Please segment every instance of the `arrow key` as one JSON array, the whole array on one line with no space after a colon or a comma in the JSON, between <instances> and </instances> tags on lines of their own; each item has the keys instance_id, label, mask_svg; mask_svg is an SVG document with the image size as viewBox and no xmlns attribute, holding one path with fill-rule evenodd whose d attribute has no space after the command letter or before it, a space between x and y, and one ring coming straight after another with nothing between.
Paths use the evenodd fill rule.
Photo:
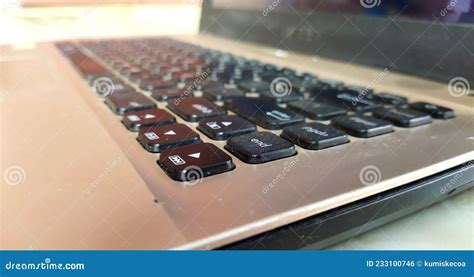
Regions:
<instances>
[{"instance_id":1,"label":"arrow key","mask_svg":"<svg viewBox=\"0 0 474 277\"><path fill-rule=\"evenodd\" d=\"M225 140L232 137L243 134L250 133L256 131L256 126L248 121L241 118L241 117L233 115L226 115L222 116L219 116L202 119L199 123L197 129L206 135L210 138L216 140Z\"/></svg>"},{"instance_id":2,"label":"arrow key","mask_svg":"<svg viewBox=\"0 0 474 277\"><path fill-rule=\"evenodd\" d=\"M157 109L151 109L132 112L129 112L123 115L122 123L131 131L138 131L143 128L158 126L174 123L176 121L174 117L169 113L165 110L156 108Z\"/></svg>"},{"instance_id":3,"label":"arrow key","mask_svg":"<svg viewBox=\"0 0 474 277\"><path fill-rule=\"evenodd\" d=\"M163 151L160 155L158 163L163 170L173 179L179 181L186 181L193 185L199 183L194 181L209 176L229 171L235 168L232 158L215 145L208 143L200 143L180 147Z\"/></svg>"},{"instance_id":4,"label":"arrow key","mask_svg":"<svg viewBox=\"0 0 474 277\"><path fill-rule=\"evenodd\" d=\"M140 130L139 134L137 139L144 148L149 152L158 153L165 149L173 148L186 145L191 144L199 143L201 141L199 135L191 129L185 125L181 124L172 124L168 125L153 127Z\"/></svg>"}]
</instances>

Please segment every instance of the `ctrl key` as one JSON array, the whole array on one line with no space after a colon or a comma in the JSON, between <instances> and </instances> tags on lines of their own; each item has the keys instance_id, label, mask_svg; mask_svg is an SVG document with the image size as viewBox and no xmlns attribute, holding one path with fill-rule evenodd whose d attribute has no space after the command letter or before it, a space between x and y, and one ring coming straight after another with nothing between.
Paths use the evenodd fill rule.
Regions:
<instances>
[{"instance_id":1,"label":"ctrl key","mask_svg":"<svg viewBox=\"0 0 474 277\"><path fill-rule=\"evenodd\" d=\"M209 176L214 175L232 170L235 168L232 158L216 146L209 143L200 143L166 150L161 153L158 163L163 170L174 180L186 182L190 182Z\"/></svg>"}]
</instances>

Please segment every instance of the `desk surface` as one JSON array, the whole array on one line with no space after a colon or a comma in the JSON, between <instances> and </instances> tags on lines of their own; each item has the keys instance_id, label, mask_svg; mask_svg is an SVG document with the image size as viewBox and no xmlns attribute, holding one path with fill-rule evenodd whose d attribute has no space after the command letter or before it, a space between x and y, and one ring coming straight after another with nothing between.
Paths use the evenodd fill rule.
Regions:
<instances>
[{"instance_id":1,"label":"desk surface","mask_svg":"<svg viewBox=\"0 0 474 277\"><path fill-rule=\"evenodd\" d=\"M189 5L175 6L170 5L152 6L136 6L130 7L117 5L113 6L92 6L57 8L15 9L4 12L0 11L0 25L9 27L0 29L0 44L15 44L18 48L28 47L36 42L68 39L85 38L123 37L172 34L190 34L197 33L200 11L197 7ZM474 249L474 189L468 191L390 224L378 227L371 231L335 246L331 249Z\"/></svg>"}]
</instances>

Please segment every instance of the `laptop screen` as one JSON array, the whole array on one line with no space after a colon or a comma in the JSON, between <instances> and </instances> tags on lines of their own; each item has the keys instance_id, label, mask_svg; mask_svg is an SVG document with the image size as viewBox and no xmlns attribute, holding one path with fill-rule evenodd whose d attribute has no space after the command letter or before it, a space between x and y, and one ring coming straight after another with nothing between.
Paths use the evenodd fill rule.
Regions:
<instances>
[{"instance_id":1,"label":"laptop screen","mask_svg":"<svg viewBox=\"0 0 474 277\"><path fill-rule=\"evenodd\" d=\"M373 16L388 16L392 17L396 16L401 18L414 19L455 23L474 23L474 0L372 0L362 0L358 1L350 0L338 0L334 1L314 0L268 0L264 1L246 0L232 1L234 0L214 0L213 4L215 8L248 10L261 11L264 16L274 12L277 13L298 13L302 14L309 13L316 11L321 12L354 14Z\"/></svg>"},{"instance_id":2,"label":"laptop screen","mask_svg":"<svg viewBox=\"0 0 474 277\"><path fill-rule=\"evenodd\" d=\"M200 30L205 33L237 40L261 44L274 48L305 53L315 57L321 57L339 60L346 63L355 63L388 69L448 83L453 78L460 76L474 82L474 73L471 60L474 54L474 0L294 0L204 0L204 5Z\"/></svg>"}]
</instances>

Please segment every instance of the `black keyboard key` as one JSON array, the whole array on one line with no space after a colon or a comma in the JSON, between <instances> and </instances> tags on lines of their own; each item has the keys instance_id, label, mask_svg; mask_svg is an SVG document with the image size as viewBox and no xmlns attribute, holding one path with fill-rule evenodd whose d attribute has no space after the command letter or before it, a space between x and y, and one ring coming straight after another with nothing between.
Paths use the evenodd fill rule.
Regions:
<instances>
[{"instance_id":1,"label":"black keyboard key","mask_svg":"<svg viewBox=\"0 0 474 277\"><path fill-rule=\"evenodd\" d=\"M234 97L228 99L225 103L227 108L244 118L264 128L272 130L280 129L286 126L304 122L304 117L288 109L282 108L272 101L252 98Z\"/></svg>"},{"instance_id":2,"label":"black keyboard key","mask_svg":"<svg viewBox=\"0 0 474 277\"><path fill-rule=\"evenodd\" d=\"M240 81L242 82L238 82L237 86L241 89L246 92L257 92L266 91L270 90L270 83L263 81Z\"/></svg>"},{"instance_id":3,"label":"black keyboard key","mask_svg":"<svg viewBox=\"0 0 474 277\"><path fill-rule=\"evenodd\" d=\"M342 144L348 143L349 140L346 134L340 130L334 127L315 122L311 122L313 123L308 123L285 127L281 135L284 138L298 145L303 148L313 150L317 150L326 148Z\"/></svg>"},{"instance_id":4,"label":"black keyboard key","mask_svg":"<svg viewBox=\"0 0 474 277\"><path fill-rule=\"evenodd\" d=\"M292 102L288 104L289 108L297 111L312 119L317 120L326 120L330 119L346 114L347 110L343 108L325 103L321 103L310 101L298 101L296 102Z\"/></svg>"},{"instance_id":5,"label":"black keyboard key","mask_svg":"<svg viewBox=\"0 0 474 277\"><path fill-rule=\"evenodd\" d=\"M287 79L290 81L292 87L292 91L301 93L314 91L313 90L317 87L318 87L315 77L311 77L311 75L305 75L305 77L296 78L291 78Z\"/></svg>"},{"instance_id":6,"label":"black keyboard key","mask_svg":"<svg viewBox=\"0 0 474 277\"><path fill-rule=\"evenodd\" d=\"M207 118L200 120L199 123L198 129L212 139L217 140L225 140L231 137L244 134L249 133L256 131L256 126L248 121L237 116L233 115L222 115L224 116L219 116Z\"/></svg>"},{"instance_id":7,"label":"black keyboard key","mask_svg":"<svg viewBox=\"0 0 474 277\"><path fill-rule=\"evenodd\" d=\"M307 79L303 76L297 76L293 74L286 74L282 72L280 73L276 73L272 71L265 71L259 74L260 79L265 81L271 84L276 84L279 82L283 81L283 82L291 84L291 86L295 91L299 91L305 88L306 85L311 84L315 84L314 80Z\"/></svg>"},{"instance_id":8,"label":"black keyboard key","mask_svg":"<svg viewBox=\"0 0 474 277\"><path fill-rule=\"evenodd\" d=\"M454 112L452 109L441 106L436 105L424 102L416 102L418 103L413 103L409 105L410 108L429 114L434 118L441 119L447 119L454 118L455 116Z\"/></svg>"},{"instance_id":9,"label":"black keyboard key","mask_svg":"<svg viewBox=\"0 0 474 277\"><path fill-rule=\"evenodd\" d=\"M393 125L383 120L368 116L344 116L337 118L334 122L335 125L340 128L347 133L356 137L367 138L393 132Z\"/></svg>"},{"instance_id":10,"label":"black keyboard key","mask_svg":"<svg viewBox=\"0 0 474 277\"><path fill-rule=\"evenodd\" d=\"M244 162L254 164L263 163L295 155L296 151L294 145L290 142L270 132L255 132L252 133L234 137L229 139L225 147L230 152Z\"/></svg>"},{"instance_id":11,"label":"black keyboard key","mask_svg":"<svg viewBox=\"0 0 474 277\"><path fill-rule=\"evenodd\" d=\"M366 96L355 91L351 90L343 90L329 89L321 92L315 98L316 101L324 101L344 108L350 110L357 112L367 112L383 106L382 104L371 100Z\"/></svg>"},{"instance_id":12,"label":"black keyboard key","mask_svg":"<svg viewBox=\"0 0 474 277\"><path fill-rule=\"evenodd\" d=\"M405 97L392 94L390 93L382 92L373 96L373 99L380 102L384 103L386 105L398 106L403 105L407 103L407 98Z\"/></svg>"},{"instance_id":13,"label":"black keyboard key","mask_svg":"<svg viewBox=\"0 0 474 277\"><path fill-rule=\"evenodd\" d=\"M200 90L204 92L207 91L219 91L223 89L224 89L224 85L222 82L218 81L211 80L207 81L206 80L201 83L202 84L197 84L197 86Z\"/></svg>"},{"instance_id":14,"label":"black keyboard key","mask_svg":"<svg viewBox=\"0 0 474 277\"><path fill-rule=\"evenodd\" d=\"M343 87L344 87L344 82L338 80L328 79L319 79L313 87L311 93L316 94L323 90L330 89L339 89Z\"/></svg>"},{"instance_id":15,"label":"black keyboard key","mask_svg":"<svg viewBox=\"0 0 474 277\"><path fill-rule=\"evenodd\" d=\"M176 120L171 114L166 111L162 109L151 109L147 110L137 111L125 113L122 120L123 124L131 131L138 131L144 128L163 125L174 123Z\"/></svg>"},{"instance_id":16,"label":"black keyboard key","mask_svg":"<svg viewBox=\"0 0 474 277\"><path fill-rule=\"evenodd\" d=\"M156 108L156 103L151 100L142 94L133 92L127 93L116 93L110 95L106 97L105 102L115 113L122 116L125 112L141 110Z\"/></svg>"},{"instance_id":17,"label":"black keyboard key","mask_svg":"<svg viewBox=\"0 0 474 277\"><path fill-rule=\"evenodd\" d=\"M243 91L239 89L223 88L219 89L203 89L203 96L208 99L212 101L222 101L230 97L242 97L245 95Z\"/></svg>"},{"instance_id":18,"label":"black keyboard key","mask_svg":"<svg viewBox=\"0 0 474 277\"><path fill-rule=\"evenodd\" d=\"M373 94L374 92L372 88L363 86L353 85L348 85L343 88L342 89L346 91L349 91L356 95L356 96L361 95L361 97L365 97L369 98L374 95Z\"/></svg>"},{"instance_id":19,"label":"black keyboard key","mask_svg":"<svg viewBox=\"0 0 474 277\"><path fill-rule=\"evenodd\" d=\"M195 95L194 94L193 90L188 89L170 88L164 88L162 89L158 89L153 91L152 93L152 97L158 101L163 102L167 101L171 99L191 97Z\"/></svg>"},{"instance_id":20,"label":"black keyboard key","mask_svg":"<svg viewBox=\"0 0 474 277\"><path fill-rule=\"evenodd\" d=\"M200 139L199 135L191 129L185 125L181 124L172 124L168 125L147 128L140 131L137 139L144 148L149 152L158 153L165 149L167 149L190 144L199 143Z\"/></svg>"},{"instance_id":21,"label":"black keyboard key","mask_svg":"<svg viewBox=\"0 0 474 277\"><path fill-rule=\"evenodd\" d=\"M284 77L284 75L280 72L278 72L274 70L269 70L264 68L258 75L260 79L269 83L273 81L275 78L280 77Z\"/></svg>"},{"instance_id":22,"label":"black keyboard key","mask_svg":"<svg viewBox=\"0 0 474 277\"><path fill-rule=\"evenodd\" d=\"M196 184L196 180L209 176L214 175L232 170L235 168L232 158L223 151L214 145L209 143L200 143L163 151L160 156L158 163L163 170L173 179L179 181L187 181Z\"/></svg>"},{"instance_id":23,"label":"black keyboard key","mask_svg":"<svg viewBox=\"0 0 474 277\"><path fill-rule=\"evenodd\" d=\"M432 122L431 115L417 111L404 108L381 108L373 111L373 115L378 118L386 120L392 123L397 126L404 127L413 127L421 125L428 124Z\"/></svg>"},{"instance_id":24,"label":"black keyboard key","mask_svg":"<svg viewBox=\"0 0 474 277\"><path fill-rule=\"evenodd\" d=\"M260 94L260 97L262 97L262 99L266 99L275 101L278 103L286 103L296 101L303 100L303 96L300 94L294 91L280 95L277 93L273 93L269 91L265 91Z\"/></svg>"},{"instance_id":25,"label":"black keyboard key","mask_svg":"<svg viewBox=\"0 0 474 277\"><path fill-rule=\"evenodd\" d=\"M168 108L181 117L185 120L191 122L196 122L203 118L208 117L220 115L224 115L226 113L225 109L218 106L208 100L204 98L197 98L191 97L189 98L181 99L176 99L168 102Z\"/></svg>"}]
</instances>

